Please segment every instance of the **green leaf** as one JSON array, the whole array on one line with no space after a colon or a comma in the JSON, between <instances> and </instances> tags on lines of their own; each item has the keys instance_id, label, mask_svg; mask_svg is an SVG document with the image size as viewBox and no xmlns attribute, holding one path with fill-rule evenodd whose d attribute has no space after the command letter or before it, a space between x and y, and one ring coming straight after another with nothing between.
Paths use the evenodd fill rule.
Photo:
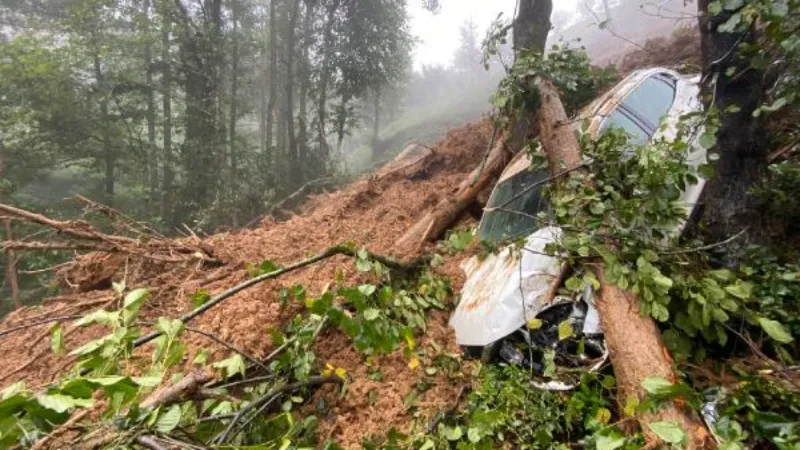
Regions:
<instances>
[{"instance_id":1,"label":"green leaf","mask_svg":"<svg viewBox=\"0 0 800 450\"><path fill-rule=\"evenodd\" d=\"M246 366L243 357L239 354L235 354L229 358L212 364L213 368L222 370L224 372L224 376L228 378L238 373L244 376L245 374Z\"/></svg>"},{"instance_id":2,"label":"green leaf","mask_svg":"<svg viewBox=\"0 0 800 450\"><path fill-rule=\"evenodd\" d=\"M596 438L596 450L615 450L625 445L626 439L623 437L614 437L601 435Z\"/></svg>"},{"instance_id":3,"label":"green leaf","mask_svg":"<svg viewBox=\"0 0 800 450\"><path fill-rule=\"evenodd\" d=\"M558 324L558 336L560 341L567 339L574 336L574 331L571 324L569 320L565 320Z\"/></svg>"},{"instance_id":4,"label":"green leaf","mask_svg":"<svg viewBox=\"0 0 800 450\"><path fill-rule=\"evenodd\" d=\"M596 202L591 205L590 210L594 215L601 215L606 211L606 207L604 203L602 202Z\"/></svg>"},{"instance_id":5,"label":"green leaf","mask_svg":"<svg viewBox=\"0 0 800 450\"><path fill-rule=\"evenodd\" d=\"M655 395L663 394L668 391L674 384L663 378L657 377L650 377L641 382L642 387L649 393Z\"/></svg>"},{"instance_id":6,"label":"green leaf","mask_svg":"<svg viewBox=\"0 0 800 450\"><path fill-rule=\"evenodd\" d=\"M193 293L191 297L194 308L197 308L207 303L211 300L211 296L208 290L200 289Z\"/></svg>"},{"instance_id":7,"label":"green leaf","mask_svg":"<svg viewBox=\"0 0 800 450\"><path fill-rule=\"evenodd\" d=\"M742 300L748 300L752 294L753 286L751 283L738 281L736 284L730 285L725 287L725 291L734 296Z\"/></svg>"},{"instance_id":8,"label":"green leaf","mask_svg":"<svg viewBox=\"0 0 800 450\"><path fill-rule=\"evenodd\" d=\"M180 405L175 404L165 412L160 414L155 424L155 429L162 433L168 434L177 427L181 421L182 413Z\"/></svg>"},{"instance_id":9,"label":"green leaf","mask_svg":"<svg viewBox=\"0 0 800 450\"><path fill-rule=\"evenodd\" d=\"M480 431L478 428L474 427L470 427L468 430L467 435L469 441L473 443L477 443L481 440L481 436Z\"/></svg>"},{"instance_id":10,"label":"green leaf","mask_svg":"<svg viewBox=\"0 0 800 450\"><path fill-rule=\"evenodd\" d=\"M115 311L112 312L103 310L97 310L81 318L74 323L77 328L95 323L103 325L110 325L116 323L119 317L119 312Z\"/></svg>"},{"instance_id":11,"label":"green leaf","mask_svg":"<svg viewBox=\"0 0 800 450\"><path fill-rule=\"evenodd\" d=\"M280 266L274 262L270 260L265 260L260 264L259 269L260 275L267 274L279 270Z\"/></svg>"},{"instance_id":12,"label":"green leaf","mask_svg":"<svg viewBox=\"0 0 800 450\"><path fill-rule=\"evenodd\" d=\"M205 350L200 350L202 351L198 352L193 361L193 364L198 365L203 365L207 364L208 358L208 352Z\"/></svg>"},{"instance_id":13,"label":"green leaf","mask_svg":"<svg viewBox=\"0 0 800 450\"><path fill-rule=\"evenodd\" d=\"M148 298L149 294L148 290L144 288L138 288L128 293L125 297L123 304L123 308L128 309L135 309L139 307L143 301L144 301Z\"/></svg>"},{"instance_id":14,"label":"green leaf","mask_svg":"<svg viewBox=\"0 0 800 450\"><path fill-rule=\"evenodd\" d=\"M781 343L790 343L795 339L788 333L781 323L761 316L758 321L763 330L774 340Z\"/></svg>"},{"instance_id":15,"label":"green leaf","mask_svg":"<svg viewBox=\"0 0 800 450\"><path fill-rule=\"evenodd\" d=\"M44 395L37 398L37 402L42 406L58 413L64 413L76 407L90 407L94 404L94 400L90 399L82 399L59 394L51 394L47 395Z\"/></svg>"},{"instance_id":16,"label":"green leaf","mask_svg":"<svg viewBox=\"0 0 800 450\"><path fill-rule=\"evenodd\" d=\"M372 263L369 261L365 259L357 259L356 263L356 267L359 272L369 272L372 268Z\"/></svg>"},{"instance_id":17,"label":"green leaf","mask_svg":"<svg viewBox=\"0 0 800 450\"><path fill-rule=\"evenodd\" d=\"M57 324L52 328L51 335L51 347L53 354L57 356L60 355L63 349L63 329L61 324Z\"/></svg>"},{"instance_id":18,"label":"green leaf","mask_svg":"<svg viewBox=\"0 0 800 450\"><path fill-rule=\"evenodd\" d=\"M446 427L444 435L447 440L452 441L457 441L461 439L463 435L463 431L460 426L456 426L452 427Z\"/></svg>"},{"instance_id":19,"label":"green leaf","mask_svg":"<svg viewBox=\"0 0 800 450\"><path fill-rule=\"evenodd\" d=\"M530 330L536 330L540 329L543 325L543 321L537 318L533 318L533 319L528 320L527 325Z\"/></svg>"},{"instance_id":20,"label":"green leaf","mask_svg":"<svg viewBox=\"0 0 800 450\"><path fill-rule=\"evenodd\" d=\"M367 297L371 296L376 290L376 286L368 284L363 284L365 285L359 285L358 289L360 293Z\"/></svg>"},{"instance_id":21,"label":"green leaf","mask_svg":"<svg viewBox=\"0 0 800 450\"><path fill-rule=\"evenodd\" d=\"M675 422L662 421L660 422L655 422L648 425L652 432L661 439L666 442L672 444L679 444L683 442L686 436L685 431L681 428L679 424Z\"/></svg>"},{"instance_id":22,"label":"green leaf","mask_svg":"<svg viewBox=\"0 0 800 450\"><path fill-rule=\"evenodd\" d=\"M119 283L115 282L112 281L112 288L116 293L121 294L125 291L126 287L126 284L124 280L123 281Z\"/></svg>"},{"instance_id":23,"label":"green leaf","mask_svg":"<svg viewBox=\"0 0 800 450\"><path fill-rule=\"evenodd\" d=\"M435 448L435 444L434 443L431 439L427 439L419 449L420 450L431 450Z\"/></svg>"},{"instance_id":24,"label":"green leaf","mask_svg":"<svg viewBox=\"0 0 800 450\"><path fill-rule=\"evenodd\" d=\"M378 309L374 308L367 308L369 309L365 310L363 315L365 320L369 321L373 321L379 317L380 312Z\"/></svg>"}]
</instances>

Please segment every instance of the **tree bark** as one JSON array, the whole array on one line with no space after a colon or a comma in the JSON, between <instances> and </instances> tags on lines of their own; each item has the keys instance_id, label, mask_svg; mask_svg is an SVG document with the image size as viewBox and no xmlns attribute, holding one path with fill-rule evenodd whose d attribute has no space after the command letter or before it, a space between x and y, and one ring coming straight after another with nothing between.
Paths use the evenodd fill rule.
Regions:
<instances>
[{"instance_id":1,"label":"tree bark","mask_svg":"<svg viewBox=\"0 0 800 450\"><path fill-rule=\"evenodd\" d=\"M161 78L163 125L163 143L162 147L163 175L161 186L161 198L160 213L161 217L167 224L172 225L173 191L174 174L173 169L172 140L172 73L171 44L170 35L172 23L168 11L163 11L161 36L162 40L161 64L162 70Z\"/></svg>"},{"instance_id":2,"label":"tree bark","mask_svg":"<svg viewBox=\"0 0 800 450\"><path fill-rule=\"evenodd\" d=\"M704 99L707 109L713 106L719 109L721 115L717 143L710 151L719 155L719 160L714 164L715 176L706 185L702 198L701 228L706 242L721 242L743 230L747 230L742 236L720 249L727 264L733 265L739 252L751 244L764 244L768 239L762 200L751 191L764 179L768 162L767 146L762 144L765 140L757 119L752 114L764 100L764 90L762 85L763 71L753 67L739 57L738 46L756 45L753 27L742 33L718 32L718 27L726 22L734 12L726 11L712 17L708 12L709 0L700 0L698 4L700 19L702 57L703 61ZM727 109L732 106L739 107L735 113ZM732 71L734 75L728 75L728 70Z\"/></svg>"},{"instance_id":3,"label":"tree bark","mask_svg":"<svg viewBox=\"0 0 800 450\"><path fill-rule=\"evenodd\" d=\"M285 79L285 95L286 99L285 110L287 128L288 146L287 152L289 159L290 176L289 180L291 189L303 184L303 174L299 163L298 154L297 137L295 132L294 113L294 71L296 28L301 0L294 0L287 27L286 57L287 75Z\"/></svg>"},{"instance_id":4,"label":"tree bark","mask_svg":"<svg viewBox=\"0 0 800 450\"><path fill-rule=\"evenodd\" d=\"M269 10L269 47L270 60L269 69L269 95L266 116L266 145L270 154L273 153L273 134L275 115L275 108L278 91L278 69L277 46L277 2L280 0L271 0Z\"/></svg>"},{"instance_id":5,"label":"tree bark","mask_svg":"<svg viewBox=\"0 0 800 450\"><path fill-rule=\"evenodd\" d=\"M234 228L238 227L237 210L233 203L235 194L236 187L238 183L238 157L236 145L236 126L238 110L239 56L238 15L237 0L231 0L231 19L233 23L231 74L231 80L229 128L229 156L230 178L228 189L229 193L228 198L230 209L231 220Z\"/></svg>"},{"instance_id":6,"label":"tree bark","mask_svg":"<svg viewBox=\"0 0 800 450\"><path fill-rule=\"evenodd\" d=\"M488 155L485 162L475 169L459 186L455 194L441 201L411 227L406 232L394 245L403 251L416 252L427 241L432 241L439 238L475 200L479 193L493 184L502 172L511 156L504 141L501 137L495 142Z\"/></svg>"},{"instance_id":7,"label":"tree bark","mask_svg":"<svg viewBox=\"0 0 800 450\"><path fill-rule=\"evenodd\" d=\"M331 75L330 62L334 44L333 35L336 13L340 5L340 0L332 0L327 9L326 19L323 32L322 65L320 73L319 90L319 95L317 105L317 128L319 151L320 149L322 161L327 161L329 157L329 147L327 141L327 134L326 129L327 117L328 85Z\"/></svg>"},{"instance_id":8,"label":"tree bark","mask_svg":"<svg viewBox=\"0 0 800 450\"><path fill-rule=\"evenodd\" d=\"M145 85L147 86L146 99L147 110L146 117L148 144L147 159L146 163L147 171L147 186L149 190L148 202L155 196L158 190L158 155L156 143L156 113L155 98L153 86L152 53L152 47L150 33L150 22L151 0L143 0L142 13L144 23L143 32L145 36L143 55L145 70Z\"/></svg>"},{"instance_id":9,"label":"tree bark","mask_svg":"<svg viewBox=\"0 0 800 450\"><path fill-rule=\"evenodd\" d=\"M6 275L10 289L12 302L15 308L18 309L22 307L21 301L17 268L17 260L16 253L9 247L6 252ZM6 241L13 241L11 221L8 217L3 220Z\"/></svg>"},{"instance_id":10,"label":"tree bark","mask_svg":"<svg viewBox=\"0 0 800 450\"><path fill-rule=\"evenodd\" d=\"M376 86L374 90L373 107L373 126L371 143L372 151L372 159L375 160L378 152L380 121L381 91L381 86Z\"/></svg>"},{"instance_id":11,"label":"tree bark","mask_svg":"<svg viewBox=\"0 0 800 450\"><path fill-rule=\"evenodd\" d=\"M673 382L679 379L673 368L671 356L662 341L660 332L651 318L640 315L639 299L635 295L607 282L602 265L598 264L594 270L601 285L596 303L617 382L619 409L624 409L630 399L641 399L647 394L641 384L649 377L659 377ZM568 170L572 176L579 174L578 168L582 162L581 149L556 89L549 81L539 81L538 85L541 104L536 120L536 126L540 133L539 138L548 159L550 169L553 176ZM711 442L709 434L701 420L687 408L671 403L654 412L638 415L637 420L649 442L657 442L659 438L649 429L649 424L661 421L677 422L689 437L686 449L705 449Z\"/></svg>"}]
</instances>

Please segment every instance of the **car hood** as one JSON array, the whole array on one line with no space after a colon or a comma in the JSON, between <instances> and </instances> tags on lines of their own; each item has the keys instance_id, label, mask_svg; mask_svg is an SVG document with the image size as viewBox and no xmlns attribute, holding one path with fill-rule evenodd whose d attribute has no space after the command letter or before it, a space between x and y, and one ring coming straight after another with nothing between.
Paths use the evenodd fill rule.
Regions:
<instances>
[{"instance_id":1,"label":"car hood","mask_svg":"<svg viewBox=\"0 0 800 450\"><path fill-rule=\"evenodd\" d=\"M462 290L459 303L450 321L450 325L455 329L457 344L468 346L485 346L512 333L532 319L549 305L544 303L544 297L558 275L561 263L559 259L544 253L545 246L560 238L561 230L556 227L545 227L526 237L524 248L518 251L509 246L483 259L472 257L461 265L466 274L467 280Z\"/></svg>"}]
</instances>

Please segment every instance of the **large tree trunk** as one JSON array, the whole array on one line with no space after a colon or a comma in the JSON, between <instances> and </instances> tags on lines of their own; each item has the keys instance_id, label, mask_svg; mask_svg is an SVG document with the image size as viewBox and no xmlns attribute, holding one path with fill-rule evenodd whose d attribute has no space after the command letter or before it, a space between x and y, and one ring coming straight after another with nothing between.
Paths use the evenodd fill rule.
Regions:
<instances>
[{"instance_id":1,"label":"large tree trunk","mask_svg":"<svg viewBox=\"0 0 800 450\"><path fill-rule=\"evenodd\" d=\"M662 341L660 332L651 318L640 315L639 299L635 295L607 282L602 265L596 265L594 270L601 285L596 303L617 382L619 407L624 410L630 399L641 399L646 395L642 384L647 378L658 377L675 382L678 378L673 368L669 352ZM548 158L551 174L556 175L568 169L574 175L580 172L575 170L582 162L580 146L556 89L549 81L539 81L538 86L541 104L536 120L536 126L540 133L539 138ZM652 422L666 421L678 423L689 436L686 449L704 449L710 441L710 436L702 422L692 411L673 403L665 406L653 413L642 414L637 418L646 437L652 442L658 441L648 426Z\"/></svg>"},{"instance_id":2,"label":"large tree trunk","mask_svg":"<svg viewBox=\"0 0 800 450\"><path fill-rule=\"evenodd\" d=\"M722 248L727 264L735 263L737 253L750 244L766 242L768 228L764 223L763 205L758 196L752 193L752 189L763 179L767 166L767 148L757 120L752 113L763 102L764 94L762 84L763 72L751 66L739 57L738 46L756 45L754 30L749 30L743 34L720 32L717 28L729 19L733 12L725 11L715 16L708 15L709 0L699 0L702 55L703 60L704 98L707 108L713 105L719 109L721 116L717 144L711 151L719 154L719 160L714 164L716 175L706 185L701 201L703 205L701 228L708 242L720 242L746 229L744 235ZM739 110L734 112L728 108L735 105Z\"/></svg>"}]
</instances>

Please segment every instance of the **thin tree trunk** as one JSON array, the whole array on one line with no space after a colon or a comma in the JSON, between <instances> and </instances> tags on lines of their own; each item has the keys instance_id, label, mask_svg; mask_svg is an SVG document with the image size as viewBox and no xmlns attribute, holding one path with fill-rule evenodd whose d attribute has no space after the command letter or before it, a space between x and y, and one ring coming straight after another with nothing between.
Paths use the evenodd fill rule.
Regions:
<instances>
[{"instance_id":1,"label":"thin tree trunk","mask_svg":"<svg viewBox=\"0 0 800 450\"><path fill-rule=\"evenodd\" d=\"M238 97L239 46L237 6L236 0L231 0L231 10L233 26L233 42L231 72L231 89L229 129L229 150L230 180L228 184L230 192L229 199L231 203L231 219L234 227L238 227L236 209L233 205L236 187L238 184L238 158L236 146L236 129Z\"/></svg>"},{"instance_id":2,"label":"thin tree trunk","mask_svg":"<svg viewBox=\"0 0 800 450\"><path fill-rule=\"evenodd\" d=\"M151 0L143 0L143 11L145 43L144 48L145 82L147 89L146 100L147 108L146 117L148 141L147 162L147 173L149 194L148 201L154 197L158 190L158 155L156 143L156 116L155 93L153 87L152 54L152 46L150 38L150 20Z\"/></svg>"},{"instance_id":3,"label":"thin tree trunk","mask_svg":"<svg viewBox=\"0 0 800 450\"><path fill-rule=\"evenodd\" d=\"M294 0L287 27L287 37L286 48L287 54L286 58L285 99L286 97L285 111L287 128L289 165L290 171L289 176L291 188L294 188L304 183L302 171L300 170L297 152L297 137L295 133L294 114L294 75L295 43L296 35L295 30L299 13L299 9L301 0Z\"/></svg>"},{"instance_id":4,"label":"thin tree trunk","mask_svg":"<svg viewBox=\"0 0 800 450\"><path fill-rule=\"evenodd\" d=\"M301 59L302 69L299 75L301 79L299 95L299 113L298 124L300 129L298 136L298 158L304 170L303 179L308 179L313 177L318 171L317 167L309 160L308 149L308 114L307 110L308 102L309 85L311 81L311 63L309 59L309 51L312 41L311 35L312 31L313 5L313 1L305 0L305 12L303 20L303 37L301 45Z\"/></svg>"},{"instance_id":5,"label":"thin tree trunk","mask_svg":"<svg viewBox=\"0 0 800 450\"><path fill-rule=\"evenodd\" d=\"M103 156L105 175L104 182L106 198L109 204L113 204L115 181L115 172L116 156L111 145L110 129L108 107L108 95L107 88L104 77L98 48L99 44L94 33L92 33L94 49L93 58L93 63L94 73L101 97L99 103L100 111L99 115L101 139L103 147Z\"/></svg>"},{"instance_id":6,"label":"thin tree trunk","mask_svg":"<svg viewBox=\"0 0 800 450\"><path fill-rule=\"evenodd\" d=\"M162 19L162 53L161 57L162 75L161 85L162 93L163 125L163 176L161 188L161 218L168 224L172 224L173 186L174 179L173 168L172 141L172 83L170 41L171 20L169 14L165 12Z\"/></svg>"},{"instance_id":7,"label":"thin tree trunk","mask_svg":"<svg viewBox=\"0 0 800 450\"><path fill-rule=\"evenodd\" d=\"M20 291L18 279L16 251L9 249L6 252L6 276L10 287L12 303L17 310L22 307L20 296ZM13 237L11 223L11 219L7 218L3 220L4 224L5 238L7 242L13 242Z\"/></svg>"},{"instance_id":8,"label":"thin tree trunk","mask_svg":"<svg viewBox=\"0 0 800 450\"><path fill-rule=\"evenodd\" d=\"M270 153L274 153L273 149L273 133L275 117L275 109L278 92L278 68L277 45L277 3L279 0L270 0L269 16L269 47L270 60L269 75L269 97L267 106L266 121L266 144ZM272 158L271 163L276 159Z\"/></svg>"},{"instance_id":9,"label":"thin tree trunk","mask_svg":"<svg viewBox=\"0 0 800 450\"><path fill-rule=\"evenodd\" d=\"M373 107L373 119L372 141L371 145L372 149L372 159L375 160L377 156L378 150L379 139L380 121L381 87L377 86L374 90Z\"/></svg>"},{"instance_id":10,"label":"thin tree trunk","mask_svg":"<svg viewBox=\"0 0 800 450\"><path fill-rule=\"evenodd\" d=\"M322 65L320 75L319 88L319 95L317 105L317 129L319 149L321 153L320 158L326 162L329 158L329 151L326 128L327 118L328 85L331 75L330 62L333 49L333 30L335 22L335 15L340 5L340 0L332 0L327 9L326 19L323 32Z\"/></svg>"}]
</instances>

